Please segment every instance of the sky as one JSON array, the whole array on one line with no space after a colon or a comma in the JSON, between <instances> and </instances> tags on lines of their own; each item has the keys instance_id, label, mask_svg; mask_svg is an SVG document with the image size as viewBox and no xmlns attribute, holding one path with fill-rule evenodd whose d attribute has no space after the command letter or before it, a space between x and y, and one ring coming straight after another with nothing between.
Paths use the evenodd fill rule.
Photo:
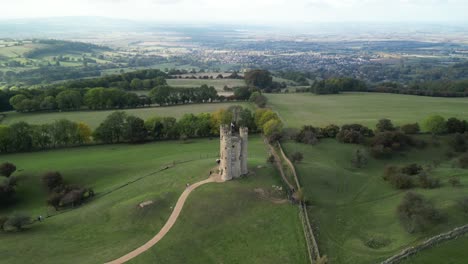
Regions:
<instances>
[{"instance_id":1,"label":"sky","mask_svg":"<svg viewBox=\"0 0 468 264\"><path fill-rule=\"evenodd\" d=\"M78 16L97 16L139 20L194 22L279 23L320 22L430 22L468 22L468 0L229 0L103 0L0 0L0 19L51 17Z\"/></svg>"}]
</instances>

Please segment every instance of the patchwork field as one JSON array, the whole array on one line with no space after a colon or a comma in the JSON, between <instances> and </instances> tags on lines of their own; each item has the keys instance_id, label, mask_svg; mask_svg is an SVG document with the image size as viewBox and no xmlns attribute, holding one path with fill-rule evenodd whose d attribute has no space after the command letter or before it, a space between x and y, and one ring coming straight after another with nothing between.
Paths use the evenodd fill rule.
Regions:
<instances>
[{"instance_id":1,"label":"patchwork field","mask_svg":"<svg viewBox=\"0 0 468 264\"><path fill-rule=\"evenodd\" d=\"M452 117L465 118L468 114L468 98L441 98L391 94L367 93L347 93L336 95L316 95L308 93L309 94L268 94L269 106L279 113L286 125L290 127L299 127L306 125L324 126L333 123L340 125L347 123L358 123L372 127L374 127L378 120L382 118L388 118L398 125L414 122L419 122L433 114L437 114L447 117Z\"/></svg>"},{"instance_id":2,"label":"patchwork field","mask_svg":"<svg viewBox=\"0 0 468 264\"><path fill-rule=\"evenodd\" d=\"M405 248L431 236L447 231L454 227L466 224L468 220L468 215L462 213L457 204L457 200L467 195L468 187L468 171L454 167L454 162L445 156L447 148L430 146L422 150L413 150L393 158L385 160L377 160L370 158L367 167L360 169L354 168L351 163L352 154L359 146L339 143L334 140L323 140L314 146L289 142L284 145L286 152L291 153L298 151L304 153L304 160L296 165L299 176L303 186L305 195L310 203L309 214L317 229L317 237L321 253L327 255L332 263L374 263L381 261ZM423 195L434 202L436 207L446 214L447 218L445 222L423 233L410 234L404 230L399 221L396 210L405 192L391 187L389 183L382 179L383 172L386 165L406 165L410 163L417 163L423 165L440 164L429 174L441 179L442 187L434 189L427 189L415 188L414 191ZM441 261L442 257L431 259L427 256L422 263L462 263L468 256L466 251L448 256L449 251L445 252L442 246L439 252L439 256L444 256L444 260L451 260L452 262ZM453 187L448 183L448 179L455 175L459 176L463 187ZM459 248L468 246L466 239L454 242ZM422 252L421 257L426 253Z\"/></svg>"},{"instance_id":3,"label":"patchwork field","mask_svg":"<svg viewBox=\"0 0 468 264\"><path fill-rule=\"evenodd\" d=\"M23 121L32 124L39 124L50 123L63 118L73 121L78 121L87 123L90 127L95 128L111 113L118 110L104 110L100 111L84 111L62 112L25 113L9 112L5 113L5 118L0 122L3 124L11 124L16 122ZM192 113L194 114L208 112L213 112L222 108L227 108L234 105L240 105L244 107L249 107L249 103L239 102L233 103L220 103L202 104L184 105L165 107L144 108L130 109L123 109L123 111L130 115L134 115L144 119L156 116L168 116L178 118L187 113Z\"/></svg>"},{"instance_id":4,"label":"patchwork field","mask_svg":"<svg viewBox=\"0 0 468 264\"><path fill-rule=\"evenodd\" d=\"M116 258L136 248L148 240L163 226L186 183L193 183L208 177L208 171L214 167L219 146L216 140L201 139L184 144L178 141L152 143L140 145L107 145L1 156L1 161L9 161L18 165L20 180L17 195L20 199L14 208L0 211L1 215L19 211L35 216L54 212L45 206L46 195L40 185L40 174L50 170L59 170L67 182L94 188L98 197L81 207L46 219L25 232L1 234L0 263L29 263L33 258L35 263L102 263ZM296 207L287 203L276 204L267 197L259 196L255 190L260 188L267 192L280 183L279 177L271 166L266 163L267 152L260 137L251 137L249 144L250 163L253 174L246 178L222 184L210 184L200 187L190 195L178 221L165 238L148 252L135 259L133 263L149 263L157 257L159 263L305 263L307 259L304 240ZM151 199L155 203L142 209L136 205ZM175 162L186 161L161 172L156 171ZM144 176L145 177L122 188L117 188Z\"/></svg>"}]
</instances>

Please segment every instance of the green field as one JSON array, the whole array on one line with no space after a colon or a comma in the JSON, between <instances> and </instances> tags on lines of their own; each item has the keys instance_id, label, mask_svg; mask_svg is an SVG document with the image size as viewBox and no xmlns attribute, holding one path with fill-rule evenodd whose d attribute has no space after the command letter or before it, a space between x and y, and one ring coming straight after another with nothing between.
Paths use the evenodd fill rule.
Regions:
<instances>
[{"instance_id":1,"label":"green field","mask_svg":"<svg viewBox=\"0 0 468 264\"><path fill-rule=\"evenodd\" d=\"M167 81L168 85L176 87L190 88L194 87L198 87L204 84L215 87L216 91L223 91L224 86L226 85L231 88L233 87L240 86L245 86L245 83L243 79L168 79Z\"/></svg>"},{"instance_id":2,"label":"green field","mask_svg":"<svg viewBox=\"0 0 468 264\"><path fill-rule=\"evenodd\" d=\"M468 215L462 213L455 203L458 199L467 195L468 187L468 171L453 167L453 160L449 160L445 155L447 149L443 147L428 147L422 150L412 150L388 160L377 160L370 158L369 163L364 169L355 169L351 164L352 153L360 146L339 143L335 140L323 140L314 146L289 142L283 145L287 153L298 151L304 153L304 161L296 165L301 182L304 188L305 195L309 202L308 212L318 231L316 233L321 253L327 255L332 263L375 263L383 260L392 255L429 237L449 230L454 227L461 226L467 223ZM441 179L442 187L428 190L417 188L413 189L430 199L448 216L445 222L423 233L411 234L407 233L400 224L395 210L406 192L394 189L382 179L383 172L385 165L405 165L414 162L423 165L434 163L441 163L430 174ZM453 175L459 176L464 187L452 187L447 181ZM382 242L384 246L372 249L365 244L373 239ZM458 261L468 256L468 252L460 252L457 256ZM446 263L435 260L427 263Z\"/></svg>"},{"instance_id":3,"label":"green field","mask_svg":"<svg viewBox=\"0 0 468 264\"><path fill-rule=\"evenodd\" d=\"M117 258L141 245L155 235L165 222L186 184L196 182L208 177L208 171L214 167L215 156L219 149L218 141L203 139L187 143L175 142L162 142L139 145L111 145L86 147L2 156L1 160L14 162L21 171L17 174L20 179L17 195L19 200L13 209L1 210L0 214L9 214L15 211L23 211L35 216L53 212L45 206L46 195L40 185L40 175L46 171L57 170L61 172L68 183L80 184L94 188L98 197L81 207L47 219L20 233L1 233L0 238L0 263L53 263L101 263ZM178 221L165 238L148 252L135 259L134 263L148 263L157 256L157 263L306 263L307 257L297 207L289 204L277 204L256 195L254 188L268 189L280 183L279 177L271 165L265 164L267 155L265 146L259 137L252 137L249 146L249 163L253 173L250 177L221 184L211 184L200 187L191 194ZM153 173L173 162L186 160L190 162L178 164L162 172ZM137 205L146 200L154 200L154 204L141 209ZM115 188L146 175L147 177L120 189ZM116 190L107 195L99 196L111 190Z\"/></svg>"},{"instance_id":4,"label":"green field","mask_svg":"<svg viewBox=\"0 0 468 264\"><path fill-rule=\"evenodd\" d=\"M467 255L466 250L468 246L468 236L464 236L455 240L445 242L429 250L426 250L416 255L411 257L405 261L401 262L404 264L420 264L433 263L456 264L462 264L466 263L466 259Z\"/></svg>"},{"instance_id":5,"label":"green field","mask_svg":"<svg viewBox=\"0 0 468 264\"><path fill-rule=\"evenodd\" d=\"M378 120L382 118L389 118L396 124L400 125L406 123L422 121L430 115L437 114L447 117L456 117L464 119L468 114L468 98L444 98L426 97L405 95L370 93L343 93L345 94L333 95L293 94L268 94L269 104L275 111L279 112L280 116L287 126L292 127L299 127L306 125L324 126L333 123L340 125L347 123L358 123L372 127L374 127Z\"/></svg>"},{"instance_id":6,"label":"green field","mask_svg":"<svg viewBox=\"0 0 468 264\"><path fill-rule=\"evenodd\" d=\"M39 124L50 123L63 118L78 122L84 122L93 128L96 128L108 115L117 110L105 110L101 111L84 111L62 112L54 112L46 113L48 112L36 113L23 113L11 112L3 113L7 116L0 122L3 124L10 124L21 121L24 121L31 124ZM147 119L156 116L166 116L178 118L187 113L192 113L194 114L208 112L213 112L222 108L227 108L233 105L240 105L244 107L249 107L248 103L239 102L235 103L220 103L202 104L184 105L163 107L128 109L121 110L128 114L137 116L143 119Z\"/></svg>"}]
</instances>

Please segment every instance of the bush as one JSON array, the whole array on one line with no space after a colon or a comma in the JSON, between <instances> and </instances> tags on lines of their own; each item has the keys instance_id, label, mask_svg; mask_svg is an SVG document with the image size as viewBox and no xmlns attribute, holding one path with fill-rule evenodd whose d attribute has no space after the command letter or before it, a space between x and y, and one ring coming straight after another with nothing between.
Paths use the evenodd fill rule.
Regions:
<instances>
[{"instance_id":1,"label":"bush","mask_svg":"<svg viewBox=\"0 0 468 264\"><path fill-rule=\"evenodd\" d=\"M340 131L340 127L336 125L332 124L329 125L321 129L321 135L326 138L336 138L337 135Z\"/></svg>"},{"instance_id":2,"label":"bush","mask_svg":"<svg viewBox=\"0 0 468 264\"><path fill-rule=\"evenodd\" d=\"M427 229L433 225L438 223L442 221L443 217L441 213L436 209L435 209L433 204L422 196L422 195L411 192L408 192L404 197L397 209L398 216L403 227L410 233L418 232L423 231Z\"/></svg>"},{"instance_id":3,"label":"bush","mask_svg":"<svg viewBox=\"0 0 468 264\"><path fill-rule=\"evenodd\" d=\"M358 144L363 143L365 137L370 137L374 136L374 135L373 131L368 128L358 124L351 124L349 125L343 125L340 132L336 135L337 140L343 143Z\"/></svg>"},{"instance_id":4,"label":"bush","mask_svg":"<svg viewBox=\"0 0 468 264\"><path fill-rule=\"evenodd\" d=\"M47 189L49 191L51 191L58 187L62 186L64 182L63 183L63 179L60 173L55 171L51 171L44 174L41 179L44 185Z\"/></svg>"},{"instance_id":5,"label":"bush","mask_svg":"<svg viewBox=\"0 0 468 264\"><path fill-rule=\"evenodd\" d=\"M449 144L455 152L465 152L468 148L465 136L459 133L456 133L456 134L449 138Z\"/></svg>"},{"instance_id":6,"label":"bush","mask_svg":"<svg viewBox=\"0 0 468 264\"><path fill-rule=\"evenodd\" d=\"M4 225L8 219L8 218L4 216L0 216L0 230L4 231L2 230L4 230Z\"/></svg>"},{"instance_id":7,"label":"bush","mask_svg":"<svg viewBox=\"0 0 468 264\"><path fill-rule=\"evenodd\" d=\"M403 133L408 134L416 134L420 133L420 127L418 123L413 123L415 124L406 124L401 126L400 129Z\"/></svg>"},{"instance_id":8,"label":"bush","mask_svg":"<svg viewBox=\"0 0 468 264\"><path fill-rule=\"evenodd\" d=\"M447 125L445 120L442 116L436 115L434 115L429 117L425 120L423 124L426 130L435 135L443 134L447 132Z\"/></svg>"},{"instance_id":9,"label":"bush","mask_svg":"<svg viewBox=\"0 0 468 264\"><path fill-rule=\"evenodd\" d=\"M368 161L367 157L363 151L359 149L357 149L354 153L351 161L354 166L354 167L358 168L362 168L366 165Z\"/></svg>"},{"instance_id":10,"label":"bush","mask_svg":"<svg viewBox=\"0 0 468 264\"><path fill-rule=\"evenodd\" d=\"M272 154L271 153L267 159L267 162L272 163L276 162L275 161L275 156Z\"/></svg>"},{"instance_id":11,"label":"bush","mask_svg":"<svg viewBox=\"0 0 468 264\"><path fill-rule=\"evenodd\" d=\"M16 167L13 163L5 162L1 164L0 165L0 175L7 177L10 177L12 173L14 173L16 171Z\"/></svg>"},{"instance_id":12,"label":"bush","mask_svg":"<svg viewBox=\"0 0 468 264\"><path fill-rule=\"evenodd\" d=\"M398 189L409 189L413 187L414 186L413 179L410 175L405 174L401 173L395 173L397 174L390 175L388 178L388 180L392 185L393 186Z\"/></svg>"},{"instance_id":13,"label":"bush","mask_svg":"<svg viewBox=\"0 0 468 264\"><path fill-rule=\"evenodd\" d=\"M371 149L371 154L377 158L381 158L390 156L393 152L400 151L404 150L410 146L415 145L414 140L409 136L398 131L387 131L385 132L377 133L370 143Z\"/></svg>"},{"instance_id":14,"label":"bush","mask_svg":"<svg viewBox=\"0 0 468 264\"><path fill-rule=\"evenodd\" d=\"M26 225L32 224L31 223L31 218L28 216L21 214L15 214L12 216L7 218L9 219L4 223L4 230L13 230L22 231Z\"/></svg>"},{"instance_id":15,"label":"bush","mask_svg":"<svg viewBox=\"0 0 468 264\"><path fill-rule=\"evenodd\" d=\"M419 183L422 188L428 189L432 189L440 187L440 179L436 178L429 177L426 173L422 172L418 177Z\"/></svg>"},{"instance_id":16,"label":"bush","mask_svg":"<svg viewBox=\"0 0 468 264\"><path fill-rule=\"evenodd\" d=\"M412 175L416 175L423 171L423 167L422 166L415 163L404 166L400 170L401 172L405 174Z\"/></svg>"},{"instance_id":17,"label":"bush","mask_svg":"<svg viewBox=\"0 0 468 264\"><path fill-rule=\"evenodd\" d=\"M388 119L380 119L377 124L376 126L376 130L377 132L394 131L395 129L395 128L392 122Z\"/></svg>"},{"instance_id":18,"label":"bush","mask_svg":"<svg viewBox=\"0 0 468 264\"><path fill-rule=\"evenodd\" d=\"M459 158L458 162L460 167L465 169L468 168L468 153L465 154L464 154Z\"/></svg>"},{"instance_id":19,"label":"bush","mask_svg":"<svg viewBox=\"0 0 468 264\"><path fill-rule=\"evenodd\" d=\"M291 156L292 163L293 162L299 162L303 160L303 154L300 152L294 152Z\"/></svg>"},{"instance_id":20,"label":"bush","mask_svg":"<svg viewBox=\"0 0 468 264\"><path fill-rule=\"evenodd\" d=\"M318 141L319 134L319 130L316 128L312 126L303 126L299 133L297 135L295 139L298 142L306 144L315 145Z\"/></svg>"}]
</instances>

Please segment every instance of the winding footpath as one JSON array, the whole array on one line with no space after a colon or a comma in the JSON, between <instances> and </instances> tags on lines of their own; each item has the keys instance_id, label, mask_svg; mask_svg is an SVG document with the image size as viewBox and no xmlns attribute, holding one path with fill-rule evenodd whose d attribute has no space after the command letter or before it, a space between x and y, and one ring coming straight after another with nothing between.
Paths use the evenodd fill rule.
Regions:
<instances>
[{"instance_id":1,"label":"winding footpath","mask_svg":"<svg viewBox=\"0 0 468 264\"><path fill-rule=\"evenodd\" d=\"M185 202L190 193L198 187L208 183L217 182L223 182L219 174L213 174L210 178L193 184L186 188L178 200L168 220L159 232L150 240L143 245L127 254L119 258L105 264L119 264L124 263L134 258L143 253L149 249L161 240L169 231L175 223L179 216Z\"/></svg>"}]
</instances>

